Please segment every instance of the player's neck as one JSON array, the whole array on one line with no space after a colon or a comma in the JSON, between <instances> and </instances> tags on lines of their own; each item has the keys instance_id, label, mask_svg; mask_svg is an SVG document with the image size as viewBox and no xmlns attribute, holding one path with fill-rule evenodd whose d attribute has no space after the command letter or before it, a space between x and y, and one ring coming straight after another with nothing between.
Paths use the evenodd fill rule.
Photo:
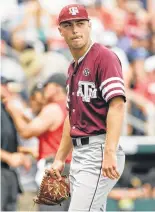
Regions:
<instances>
[{"instance_id":1,"label":"player's neck","mask_svg":"<svg viewBox=\"0 0 155 212\"><path fill-rule=\"evenodd\" d=\"M92 43L92 42L90 39L85 46L84 46L80 49L70 49L71 52L76 64L77 64L79 59L83 56L84 56L87 51Z\"/></svg>"}]
</instances>

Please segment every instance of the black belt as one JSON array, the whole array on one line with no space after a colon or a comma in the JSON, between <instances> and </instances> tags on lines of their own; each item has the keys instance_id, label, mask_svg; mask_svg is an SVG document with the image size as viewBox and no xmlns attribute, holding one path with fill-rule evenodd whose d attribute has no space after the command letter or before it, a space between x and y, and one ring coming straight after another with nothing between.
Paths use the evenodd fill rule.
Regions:
<instances>
[{"instance_id":1,"label":"black belt","mask_svg":"<svg viewBox=\"0 0 155 212\"><path fill-rule=\"evenodd\" d=\"M73 146L78 146L85 145L89 144L89 137L84 137L82 138L72 138Z\"/></svg>"}]
</instances>

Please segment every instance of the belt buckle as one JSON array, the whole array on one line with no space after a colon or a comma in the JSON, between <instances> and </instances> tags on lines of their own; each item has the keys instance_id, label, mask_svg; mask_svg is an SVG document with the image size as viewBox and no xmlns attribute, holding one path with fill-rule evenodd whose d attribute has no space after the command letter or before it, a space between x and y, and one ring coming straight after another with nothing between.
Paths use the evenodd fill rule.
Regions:
<instances>
[{"instance_id":1,"label":"belt buckle","mask_svg":"<svg viewBox=\"0 0 155 212\"><path fill-rule=\"evenodd\" d=\"M82 146L81 139L82 138L76 138L76 143L78 147L81 146Z\"/></svg>"}]
</instances>

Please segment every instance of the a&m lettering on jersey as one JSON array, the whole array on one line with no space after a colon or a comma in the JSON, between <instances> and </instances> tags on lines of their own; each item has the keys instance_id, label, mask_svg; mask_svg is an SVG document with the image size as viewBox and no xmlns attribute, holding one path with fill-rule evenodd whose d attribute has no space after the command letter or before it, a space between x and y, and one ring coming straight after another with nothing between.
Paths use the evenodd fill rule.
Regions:
<instances>
[{"instance_id":1,"label":"a&m lettering on jersey","mask_svg":"<svg viewBox=\"0 0 155 212\"><path fill-rule=\"evenodd\" d=\"M97 89L95 87L95 83L93 82L79 81L78 86L77 96L81 96L82 97L82 101L85 102L90 102L90 99L93 98L97 98Z\"/></svg>"}]
</instances>

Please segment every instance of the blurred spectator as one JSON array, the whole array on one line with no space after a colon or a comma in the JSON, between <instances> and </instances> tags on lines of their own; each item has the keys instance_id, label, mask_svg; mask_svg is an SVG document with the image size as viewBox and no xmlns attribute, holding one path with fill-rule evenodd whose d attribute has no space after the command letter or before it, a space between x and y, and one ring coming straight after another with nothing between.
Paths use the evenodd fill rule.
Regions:
<instances>
[{"instance_id":1,"label":"blurred spectator","mask_svg":"<svg viewBox=\"0 0 155 212\"><path fill-rule=\"evenodd\" d=\"M103 10L101 13L100 9L97 8L95 4L95 1L80 1L82 0L78 1L80 2L86 6L88 14L89 14L90 20L92 24L91 29L91 36L93 41L96 42L101 38L104 31L103 14Z\"/></svg>"},{"instance_id":2,"label":"blurred spectator","mask_svg":"<svg viewBox=\"0 0 155 212\"><path fill-rule=\"evenodd\" d=\"M24 82L25 78L24 72L23 71L21 67L18 62L14 59L10 57L7 56L7 52L6 49L7 47L5 42L3 41L1 41L1 70L1 75L7 78L13 79L14 80L18 82Z\"/></svg>"},{"instance_id":3,"label":"blurred spectator","mask_svg":"<svg viewBox=\"0 0 155 212\"><path fill-rule=\"evenodd\" d=\"M154 32L151 37L150 40L150 56L151 56L155 55L155 32Z\"/></svg>"},{"instance_id":4,"label":"blurred spectator","mask_svg":"<svg viewBox=\"0 0 155 212\"><path fill-rule=\"evenodd\" d=\"M27 170L23 167L18 167L17 170L21 184L23 192L22 195L19 195L18 202L18 209L23 211L24 209L25 211L25 206L29 205L29 203L36 194L37 189L37 185L35 181L35 177L37 169L36 159L38 156L38 139L35 137L30 138L28 139L24 139L19 136L18 137L19 142L18 151L23 153L25 154L29 154L31 161L32 164L30 169L28 170ZM17 91L18 87L16 85L16 89L15 91L15 87L13 91L15 96L16 95L17 96L15 100L14 99L14 104L22 111L26 119L31 120L33 117L32 112L30 108L28 108L27 104L23 102L23 100L18 97L18 95ZM7 87L13 89L13 85L10 82ZM36 207L33 208L36 209Z\"/></svg>"},{"instance_id":5,"label":"blurred spectator","mask_svg":"<svg viewBox=\"0 0 155 212\"><path fill-rule=\"evenodd\" d=\"M44 82L50 76L54 73L61 72L67 75L67 72L69 63L67 59L61 54L57 52L52 51L43 53L38 53L32 49L30 50L25 50L20 56L20 61L24 71L27 78L27 82L29 90L29 91L33 88L36 83L40 82Z\"/></svg>"},{"instance_id":6,"label":"blurred spectator","mask_svg":"<svg viewBox=\"0 0 155 212\"><path fill-rule=\"evenodd\" d=\"M47 78L51 76L53 74L61 72L62 73L66 75L67 75L68 68L69 64L69 61L64 57L66 56L57 52L52 51L48 51L50 52L44 54L43 59L44 62L41 77L40 75L40 80L47 80Z\"/></svg>"},{"instance_id":7,"label":"blurred spectator","mask_svg":"<svg viewBox=\"0 0 155 212\"><path fill-rule=\"evenodd\" d=\"M155 105L155 56L150 56L152 57L147 58L144 64L144 68L146 72L146 76L145 80L140 81L137 85L135 89L136 92L141 95L144 96L144 97Z\"/></svg>"},{"instance_id":8,"label":"blurred spectator","mask_svg":"<svg viewBox=\"0 0 155 212\"><path fill-rule=\"evenodd\" d=\"M18 205L18 210L23 211L26 209L29 209L33 206L30 205L29 208L28 207L28 206L36 194L38 189L38 187L36 183L35 178L37 171L37 167L38 149L39 145L38 138L34 137L27 139L25 139L21 137L19 137L20 139L19 143L20 145L18 149L20 151L25 153L31 155L31 159L32 163L31 169L27 172L24 167L19 167L18 170L19 176L24 192L23 194L19 196ZM38 100L37 102L38 103L34 104L35 98L34 98L35 96L37 100L39 99L38 96L39 92L33 90L33 93L30 94L30 99L34 99L33 100L32 108L27 106L25 107L23 112L26 119L31 120L32 120L37 113L41 110L42 106L41 104L41 108ZM37 205L35 205L32 209L33 211L37 211ZM39 107L35 107L38 105L39 104Z\"/></svg>"},{"instance_id":9,"label":"blurred spectator","mask_svg":"<svg viewBox=\"0 0 155 212\"><path fill-rule=\"evenodd\" d=\"M152 56L145 60L144 66L145 74L146 72L145 78L139 79L137 83L135 85L134 90L139 96L143 96L144 97L155 105L155 56ZM134 103L132 103L131 106L131 111L130 111L133 115L141 120L146 122L148 117L147 116L148 110L145 105L139 106L138 106ZM137 135L144 135L143 129L141 130L139 130L134 127L132 127L132 134ZM152 116L154 112L153 111L149 111L151 115L152 112ZM154 128L155 130L155 127L153 127Z\"/></svg>"},{"instance_id":10,"label":"blurred spectator","mask_svg":"<svg viewBox=\"0 0 155 212\"><path fill-rule=\"evenodd\" d=\"M118 38L118 41L117 46L123 50L124 50L126 54L127 52L130 47L131 43L131 39L125 32L127 16L126 11L125 11L120 8L115 8L113 12L112 13L113 17L113 21L112 28L113 30L116 34Z\"/></svg>"},{"instance_id":11,"label":"blurred spectator","mask_svg":"<svg viewBox=\"0 0 155 212\"><path fill-rule=\"evenodd\" d=\"M30 107L35 117L36 116L41 112L41 111L45 103L44 101L43 92L43 84L41 83L39 83L35 85L31 91L29 101Z\"/></svg>"},{"instance_id":12,"label":"blurred spectator","mask_svg":"<svg viewBox=\"0 0 155 212\"><path fill-rule=\"evenodd\" d=\"M28 41L25 40L24 37L19 36L21 35L16 34L12 34L10 38L10 40L8 44L18 53L19 56L21 52L22 53L25 50L34 48L35 44L36 45L38 46L39 44L40 49L38 50L43 51L44 49L44 48L41 42L38 41L37 43L32 42Z\"/></svg>"},{"instance_id":13,"label":"blurred spectator","mask_svg":"<svg viewBox=\"0 0 155 212\"><path fill-rule=\"evenodd\" d=\"M5 42L4 41L8 44L10 41L10 35L8 31L4 29L3 28L2 26L1 31L1 41ZM3 43L3 44L4 44L5 43ZM1 51L2 51L2 50L1 49Z\"/></svg>"},{"instance_id":14,"label":"blurred spectator","mask_svg":"<svg viewBox=\"0 0 155 212\"><path fill-rule=\"evenodd\" d=\"M16 12L18 5L17 7L17 3L16 0L6 0L2 2L1 0L0 5L0 20L3 22L7 20L9 19L7 18L13 17Z\"/></svg>"},{"instance_id":15,"label":"blurred spectator","mask_svg":"<svg viewBox=\"0 0 155 212\"><path fill-rule=\"evenodd\" d=\"M41 0L40 1L40 3L42 7L50 13L50 14L54 15L58 16L57 15L62 8L67 5L76 3L76 0L62 0L64 1L60 0L56 0L58 1L54 4L51 4L51 0L45 0L47 1Z\"/></svg>"},{"instance_id":16,"label":"blurred spectator","mask_svg":"<svg viewBox=\"0 0 155 212\"><path fill-rule=\"evenodd\" d=\"M44 84L44 95L46 102L45 106L43 107L41 111L32 121L28 122L24 119L23 114L13 103L12 105L12 100L7 102L7 108L11 115L16 125L18 131L21 137L26 138L24 139L30 138L33 136L37 136L39 140L39 155L38 160L45 159L50 156L50 157L54 158L55 155L59 146L62 134L63 126L64 121L67 114L66 107L66 94L65 92L66 78L64 74L57 74L52 75ZM67 210L69 202L70 201L66 201L61 207L59 206L59 210ZM40 174L41 179L37 180L40 184L42 178L45 166L41 170L41 176ZM40 206L40 210L46 211L44 206ZM69 157L66 162L69 163L72 157ZM53 210L57 209L53 207Z\"/></svg>"},{"instance_id":17,"label":"blurred spectator","mask_svg":"<svg viewBox=\"0 0 155 212\"><path fill-rule=\"evenodd\" d=\"M7 80L6 78L2 77L1 78L1 134L1 187L1 191L3 195L1 195L1 210L4 211L16 211L17 198L18 194L22 192L19 182L16 170L17 167L22 166L26 168L26 170L29 170L31 166L31 163L29 159L23 153L19 153L18 150L18 145L19 147L17 132L13 121L7 111L6 111L4 103L6 99L12 95L11 90L8 86L11 81L12 83L12 80Z\"/></svg>"},{"instance_id":18,"label":"blurred spectator","mask_svg":"<svg viewBox=\"0 0 155 212\"><path fill-rule=\"evenodd\" d=\"M127 53L128 58L132 69L132 76L131 87L135 87L137 82L140 80L143 80L145 76L144 67L144 63L145 59L149 56L149 51L140 45L141 38L139 36L135 36L133 37L132 38L132 44Z\"/></svg>"},{"instance_id":19,"label":"blurred spectator","mask_svg":"<svg viewBox=\"0 0 155 212\"><path fill-rule=\"evenodd\" d=\"M135 1L135 0L133 1L127 1L126 6L127 14L126 25L126 29L125 29L128 36L132 36L134 34L140 35L145 37L148 32L148 24L149 18L148 14L145 9L141 7L141 5L140 1Z\"/></svg>"},{"instance_id":20,"label":"blurred spectator","mask_svg":"<svg viewBox=\"0 0 155 212\"><path fill-rule=\"evenodd\" d=\"M18 46L15 44L17 44L17 40L16 38L22 39L23 43L27 42L28 43L34 43L38 41L39 39L44 45L46 51L47 49L47 45L46 47L48 36L49 36L50 24L51 19L50 16L47 11L44 10L40 5L39 1L37 0L33 0L26 2L24 6L25 6L25 13L24 13L22 18L20 21L20 23L12 28L12 35L14 39L12 41L12 45L15 47L20 47L18 42Z\"/></svg>"}]
</instances>

